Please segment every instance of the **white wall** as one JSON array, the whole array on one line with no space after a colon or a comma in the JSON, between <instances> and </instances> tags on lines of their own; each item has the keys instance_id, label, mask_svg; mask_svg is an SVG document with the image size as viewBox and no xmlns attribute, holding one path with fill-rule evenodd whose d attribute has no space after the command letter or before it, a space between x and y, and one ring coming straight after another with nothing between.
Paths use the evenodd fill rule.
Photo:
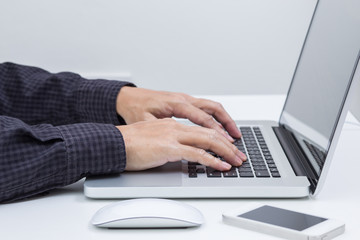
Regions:
<instances>
[{"instance_id":1,"label":"white wall","mask_svg":"<svg viewBox=\"0 0 360 240\"><path fill-rule=\"evenodd\" d=\"M155 89L161 89L186 92L192 94L285 93L289 85L315 5L315 0L60 0L56 1L42 0L0 0L0 62L10 61L43 67L51 71L74 71L90 76L116 76L131 74L132 80L140 86Z\"/></svg>"}]
</instances>

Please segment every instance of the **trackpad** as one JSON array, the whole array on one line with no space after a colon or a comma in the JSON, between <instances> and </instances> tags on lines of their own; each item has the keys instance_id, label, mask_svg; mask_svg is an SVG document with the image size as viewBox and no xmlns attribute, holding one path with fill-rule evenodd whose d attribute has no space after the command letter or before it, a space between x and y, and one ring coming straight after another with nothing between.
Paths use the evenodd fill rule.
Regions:
<instances>
[{"instance_id":1,"label":"trackpad","mask_svg":"<svg viewBox=\"0 0 360 240\"><path fill-rule=\"evenodd\" d=\"M177 186L181 186L182 182L181 162L177 162L173 163L168 163L160 167L155 168L143 171L135 172L127 172L120 174L117 178L117 186L122 187L156 187Z\"/></svg>"},{"instance_id":2,"label":"trackpad","mask_svg":"<svg viewBox=\"0 0 360 240\"><path fill-rule=\"evenodd\" d=\"M181 179L181 162L176 162L174 163L168 163L160 167L155 168L144 171L136 172L126 172L120 175L119 180L119 185L123 187L153 187L176 186L180 186L182 182Z\"/></svg>"}]
</instances>

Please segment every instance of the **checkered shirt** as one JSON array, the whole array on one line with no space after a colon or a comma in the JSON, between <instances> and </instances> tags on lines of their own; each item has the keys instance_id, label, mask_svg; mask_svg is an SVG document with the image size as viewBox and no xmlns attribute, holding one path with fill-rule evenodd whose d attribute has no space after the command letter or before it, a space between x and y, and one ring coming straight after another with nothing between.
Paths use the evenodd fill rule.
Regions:
<instances>
[{"instance_id":1,"label":"checkered shirt","mask_svg":"<svg viewBox=\"0 0 360 240\"><path fill-rule=\"evenodd\" d=\"M91 175L118 173L124 170L126 163L126 156L123 138L120 132L114 125L126 124L116 112L116 98L122 86L135 86L127 82L104 80L87 80L76 74L68 72L53 74L39 68L3 62L0 66L0 202L7 202L33 196L46 191L73 183L84 177Z\"/></svg>"}]
</instances>

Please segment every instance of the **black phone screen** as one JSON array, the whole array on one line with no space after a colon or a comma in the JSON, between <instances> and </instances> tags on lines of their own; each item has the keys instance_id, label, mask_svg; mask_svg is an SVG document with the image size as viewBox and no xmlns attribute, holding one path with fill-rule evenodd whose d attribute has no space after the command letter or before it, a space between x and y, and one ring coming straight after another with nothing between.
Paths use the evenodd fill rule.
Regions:
<instances>
[{"instance_id":1,"label":"black phone screen","mask_svg":"<svg viewBox=\"0 0 360 240\"><path fill-rule=\"evenodd\" d=\"M269 206L265 204L264 206L242 214L237 216L239 217L270 224L278 226L295 230L301 231L308 228L327 220L328 219L297 212L283 209Z\"/></svg>"}]
</instances>

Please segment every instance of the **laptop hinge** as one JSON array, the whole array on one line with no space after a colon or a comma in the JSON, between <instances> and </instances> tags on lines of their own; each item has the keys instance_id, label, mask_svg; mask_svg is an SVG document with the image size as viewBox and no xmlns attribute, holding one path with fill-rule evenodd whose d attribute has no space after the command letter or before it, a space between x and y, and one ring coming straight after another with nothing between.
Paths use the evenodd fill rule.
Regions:
<instances>
[{"instance_id":1,"label":"laptop hinge","mask_svg":"<svg viewBox=\"0 0 360 240\"><path fill-rule=\"evenodd\" d=\"M308 159L302 150L297 141L291 132L282 126L277 127L272 127L286 155L294 171L297 176L306 176L311 184L310 189L313 193L317 184L318 179L317 175L315 171L311 165Z\"/></svg>"}]
</instances>

